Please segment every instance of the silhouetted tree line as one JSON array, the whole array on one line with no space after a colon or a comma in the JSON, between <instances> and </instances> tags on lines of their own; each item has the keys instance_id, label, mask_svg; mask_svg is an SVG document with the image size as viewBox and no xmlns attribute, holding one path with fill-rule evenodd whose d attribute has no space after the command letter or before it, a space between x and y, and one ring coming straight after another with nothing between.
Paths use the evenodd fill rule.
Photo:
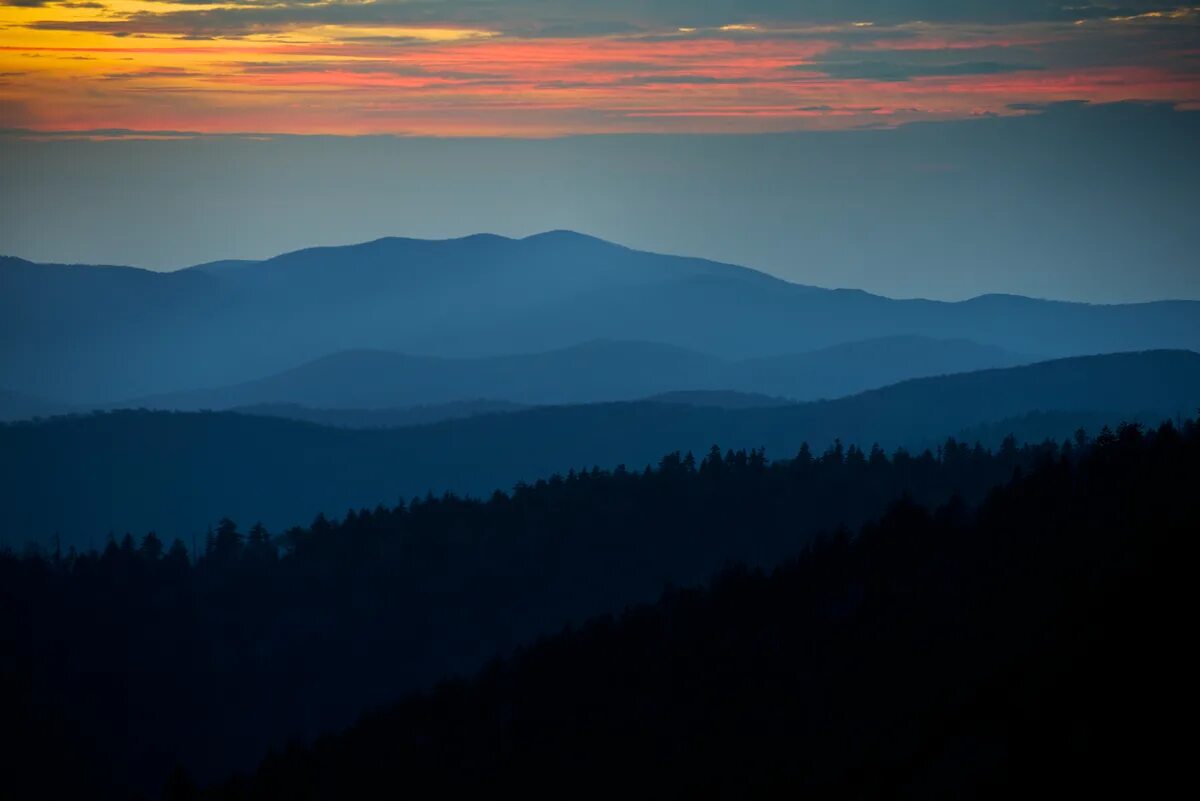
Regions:
<instances>
[{"instance_id":1,"label":"silhouetted tree line","mask_svg":"<svg viewBox=\"0 0 1200 801\"><path fill-rule=\"evenodd\" d=\"M1178 507L1196 478L1196 425L1144 434L1133 425L1097 438L1020 447L1010 438L997 453L948 440L938 452L885 454L836 444L824 453L770 463L761 451L666 455L654 470L576 470L479 501L448 495L346 514L274 535L222 519L193 560L184 542L126 535L99 552L0 554L0 615L15 724L26 731L7 777L15 796L47 797L84 788L93 796L145 793L169 783L171 797L187 797L201 781L249 767L270 748L350 725L365 710L451 674L465 672L565 624L653 598L665 587L697 584L723 565L738 563L707 591L670 590L662 601L545 641L467 682L450 683L371 718L344 736L272 754L255 777L213 792L220 797L344 798L382 781L395 795L488 791L488 795L582 795L628 786L645 770L648 793L733 797L781 787L860 795L976 776L976 765L1011 759L1009 731L982 731L955 760L949 720L970 702L1002 714L1009 706L1009 684L1037 653L1058 659L1056 637L1090 637L1089 616L1069 618L1084 629L1065 629L1077 585L1099 580L1089 569L1114 569L1112 548L1133 546L1126 573L1139 583L1143 546L1174 534ZM1149 516L1157 526L1142 540L1120 524ZM969 511L992 487L1016 481L990 497L976 522ZM756 571L803 551L806 555L767 576ZM1022 689L1021 704L1043 698L1041 686ZM902 498L882 522L849 535Z\"/></svg>"},{"instance_id":2,"label":"silhouetted tree line","mask_svg":"<svg viewBox=\"0 0 1200 801\"><path fill-rule=\"evenodd\" d=\"M727 570L706 590L671 590L660 601L550 637L465 681L449 681L367 718L347 732L269 756L254 775L229 782L204 797L235 800L367 797L676 798L891 798L1158 797L1190 775L1191 740L1175 727L1190 720L1191 555L1200 517L1194 494L1200 475L1200 431L1191 423L1182 431L1168 425L1147 436L1136 425L1105 433L1079 462L1062 453L991 493L975 514L957 499L931 512L905 499L853 538L843 531L817 541L769 574L744 568Z\"/></svg>"}]
</instances>

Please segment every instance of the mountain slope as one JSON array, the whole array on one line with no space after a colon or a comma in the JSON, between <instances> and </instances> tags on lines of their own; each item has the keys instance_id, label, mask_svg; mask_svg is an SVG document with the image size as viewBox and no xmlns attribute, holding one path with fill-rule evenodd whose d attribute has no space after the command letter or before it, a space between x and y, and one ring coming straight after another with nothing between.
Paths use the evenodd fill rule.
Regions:
<instances>
[{"instance_id":1,"label":"mountain slope","mask_svg":"<svg viewBox=\"0 0 1200 801\"><path fill-rule=\"evenodd\" d=\"M925 447L962 430L1039 410L1102 413L1114 422L1135 413L1145 420L1193 412L1200 404L1200 353L1161 351L1059 360L1028 366L916 380L838 400L767 408L729 409L648 402L547 407L400 429L354 431L238 414L114 413L0 427L0 507L6 510L5 542L18 545L28 540L46 542L57 531L67 543L101 542L108 532L157 530L165 536L192 537L226 514L242 520L260 519L273 530L309 520L315 515L446 490L482 495L571 468L625 464L635 470L675 449L704 453L714 442L726 447L765 447L769 457L791 457L805 440L820 451L836 438L863 445Z\"/></svg>"},{"instance_id":2,"label":"mountain slope","mask_svg":"<svg viewBox=\"0 0 1200 801\"><path fill-rule=\"evenodd\" d=\"M259 262L210 265L164 274L131 269L30 264L14 258L0 261L0 385L70 403L103 401L250 381L340 350L372 349L445 356L474 356L542 352L600 339L653 341L734 360L804 352L852 341L901 335L967 340L1017 353L1059 356L1151 348L1200 348L1200 302L1170 302L1124 306L1091 306L994 295L960 303L888 299L853 290L825 290L791 284L745 268L703 260L640 252L567 231L518 239L482 235L442 241L387 239L359 245L303 250Z\"/></svg>"},{"instance_id":3,"label":"mountain slope","mask_svg":"<svg viewBox=\"0 0 1200 801\"><path fill-rule=\"evenodd\" d=\"M1016 354L996 347L959 339L937 339L919 336L901 335L866 340L852 341L805 353L745 360L735 364L724 383L745 391L804 400L841 397L911 379L1025 364L1036 361L1033 357Z\"/></svg>"}]
</instances>

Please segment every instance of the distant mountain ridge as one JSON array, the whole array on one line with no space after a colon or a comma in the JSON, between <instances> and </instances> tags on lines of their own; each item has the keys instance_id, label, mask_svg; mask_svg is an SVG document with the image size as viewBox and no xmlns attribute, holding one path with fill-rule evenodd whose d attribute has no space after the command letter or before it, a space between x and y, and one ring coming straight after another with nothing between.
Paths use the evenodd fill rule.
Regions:
<instances>
[{"instance_id":1,"label":"distant mountain ridge","mask_svg":"<svg viewBox=\"0 0 1200 801\"><path fill-rule=\"evenodd\" d=\"M7 390L0 388L0 422L52 416L69 413L73 410L69 407L54 403L41 398Z\"/></svg>"},{"instance_id":2,"label":"distant mountain ridge","mask_svg":"<svg viewBox=\"0 0 1200 801\"><path fill-rule=\"evenodd\" d=\"M1035 359L964 341L947 341L916 337L889 337L792 355L745 360L726 360L673 346L644 342L595 341L551 352L471 359L450 359L412 356L384 351L347 351L330 355L277 375L235 386L135 399L121 406L183 410L224 409L263 404L295 404L316 408L378 409L454 403L490 397L523 406L636 400L671 392L735 392L798 400L839 397L911 378L1030 363Z\"/></svg>"},{"instance_id":3,"label":"distant mountain ridge","mask_svg":"<svg viewBox=\"0 0 1200 801\"><path fill-rule=\"evenodd\" d=\"M674 391L652 396L644 399L651 402L730 409L770 408L795 404L794 400L755 393L727 391L696 390L698 391Z\"/></svg>"},{"instance_id":4,"label":"distant mountain ridge","mask_svg":"<svg viewBox=\"0 0 1200 801\"><path fill-rule=\"evenodd\" d=\"M263 404L235 407L231 411L246 415L287 419L313 423L317 425L359 429L393 428L436 423L485 415L500 414L519 411L527 407L503 401L481 400L432 405L423 405L392 409L341 409L315 408L293 404Z\"/></svg>"},{"instance_id":5,"label":"distant mountain ridge","mask_svg":"<svg viewBox=\"0 0 1200 801\"><path fill-rule=\"evenodd\" d=\"M706 452L714 442L726 448L766 448L769 458L791 458L803 441L821 451L838 437L847 445L922 448L969 429L997 434L995 423L1020 417L1020 434L1069 437L1079 423L1135 417L1149 423L1194 412L1200 405L1200 354L1176 350L1054 360L1025 366L914 380L838 400L770 407L732 409L681 403L642 402L545 407L383 430L345 430L289 420L230 413L121 412L0 426L0 507L5 509L4 543L17 546L61 534L64 544L102 543L107 531L142 533L153 528L166 537L198 535L225 514L244 521L262 520L273 531L326 514L447 490L486 497L492 490L578 468L626 466L637 470L672 450Z\"/></svg>"},{"instance_id":6,"label":"distant mountain ridge","mask_svg":"<svg viewBox=\"0 0 1200 801\"><path fill-rule=\"evenodd\" d=\"M636 340L678 347L725 359L772 357L876 338L902 336L965 340L1015 353L1049 357L1161 348L1200 349L1200 302L1178 301L1120 306L1097 306L990 295L959 303L889 299L854 290L827 290L793 284L747 268L700 259L641 252L571 232L550 232L522 239L483 235L437 241L391 238L358 245L302 250L259 262L222 262L165 274L136 269L34 264L9 257L0 260L0 386L66 403L103 402L252 381L332 353L349 350L381 350L439 356L498 356L561 349L596 340Z\"/></svg>"}]
</instances>

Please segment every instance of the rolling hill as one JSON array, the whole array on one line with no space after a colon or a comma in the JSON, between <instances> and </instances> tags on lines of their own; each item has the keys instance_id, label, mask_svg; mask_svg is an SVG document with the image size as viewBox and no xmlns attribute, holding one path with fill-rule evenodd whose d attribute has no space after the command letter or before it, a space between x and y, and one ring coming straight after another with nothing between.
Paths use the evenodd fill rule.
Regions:
<instances>
[{"instance_id":1,"label":"rolling hill","mask_svg":"<svg viewBox=\"0 0 1200 801\"><path fill-rule=\"evenodd\" d=\"M396 408L370 409L338 408L316 408L287 403L273 404L268 403L236 407L230 410L240 414L308 422L324 426L358 429L394 428L429 424L478 416L518 411L527 407L503 401L474 400Z\"/></svg>"},{"instance_id":2,"label":"rolling hill","mask_svg":"<svg viewBox=\"0 0 1200 801\"><path fill-rule=\"evenodd\" d=\"M432 492L452 491L480 495L573 468L625 464L636 470L674 449L704 452L715 442L724 447L765 447L769 457L791 457L803 442L822 450L838 437L848 444L925 447L950 434L1038 411L1083 413L1115 422L1135 414L1145 419L1193 413L1200 404L1200 354L1175 350L1055 360L1031 365L909 381L838 400L760 408L734 409L653 402L553 406L380 431L342 430L296 421L227 413L119 412L0 426L0 505L7 511L2 541L18 546L27 541L46 542L57 532L65 542L102 544L108 532L157 530L167 537L199 535L224 514L243 521L260 520L273 530L307 521L320 511L328 514ZM1049 433L1066 438L1072 429Z\"/></svg>"},{"instance_id":3,"label":"rolling hill","mask_svg":"<svg viewBox=\"0 0 1200 801\"><path fill-rule=\"evenodd\" d=\"M919 337L892 337L840 345L808 353L746 360L725 360L677 347L644 342L595 341L547 353L466 359L420 357L381 351L345 351L266 378L225 388L138 398L120 406L182 410L223 409L265 404L292 404L316 408L377 409L461 403L487 397L525 405L565 404L633 400L671 392L728 391L803 400L837 397L913 378L1027 363L1033 359L961 340L937 340Z\"/></svg>"}]
</instances>

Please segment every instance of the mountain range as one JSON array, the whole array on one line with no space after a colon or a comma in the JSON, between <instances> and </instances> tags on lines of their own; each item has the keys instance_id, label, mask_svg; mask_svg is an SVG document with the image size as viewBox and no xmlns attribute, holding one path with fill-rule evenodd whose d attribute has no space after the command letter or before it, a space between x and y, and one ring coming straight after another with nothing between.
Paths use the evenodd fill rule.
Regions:
<instances>
[{"instance_id":1,"label":"mountain range","mask_svg":"<svg viewBox=\"0 0 1200 801\"><path fill-rule=\"evenodd\" d=\"M1186 300L1104 307L993 294L958 303L890 299L855 290L831 290L793 284L747 268L704 260L640 252L569 231L555 231L520 239L483 235L438 241L390 238L353 246L305 249L263 261L225 261L164 273L124 267L35 264L15 258L0 259L0 387L64 404L113 404L133 398L245 384L344 352L383 351L441 358L492 357L559 351L599 340L650 342L729 361L790 356L854 342L900 337L963 340L1019 358L1044 358L1158 348L1200 349L1200 303Z\"/></svg>"},{"instance_id":2,"label":"mountain range","mask_svg":"<svg viewBox=\"0 0 1200 801\"><path fill-rule=\"evenodd\" d=\"M0 425L0 506L6 510L6 543L49 542L57 533L65 544L102 544L108 532L157 530L165 537L198 535L225 514L243 521L261 520L273 531L325 515L445 490L481 496L572 468L627 466L637 470L673 450L705 453L714 443L726 448L765 448L769 457L790 458L804 442L821 451L839 437L845 444L922 449L967 429L1000 437L1016 429L1029 438L1068 438L1082 421L1158 420L1193 413L1200 403L1200 354L1183 351L1156 351L1054 360L1031 365L911 380L832 401L734 408L727 403L649 401L541 407L385 430L350 430L249 414L124 411Z\"/></svg>"},{"instance_id":3,"label":"mountain range","mask_svg":"<svg viewBox=\"0 0 1200 801\"><path fill-rule=\"evenodd\" d=\"M807 353L731 361L674 346L645 342L596 341L545 353L463 359L413 356L385 351L343 351L266 378L227 387L133 399L121 406L185 410L224 409L267 404L293 404L315 408L378 409L451 404L494 398L514 404L539 405L636 400L671 392L726 391L800 400L840 397L907 379L1028 363L1034 359L966 341L899 336L842 344Z\"/></svg>"}]
</instances>

